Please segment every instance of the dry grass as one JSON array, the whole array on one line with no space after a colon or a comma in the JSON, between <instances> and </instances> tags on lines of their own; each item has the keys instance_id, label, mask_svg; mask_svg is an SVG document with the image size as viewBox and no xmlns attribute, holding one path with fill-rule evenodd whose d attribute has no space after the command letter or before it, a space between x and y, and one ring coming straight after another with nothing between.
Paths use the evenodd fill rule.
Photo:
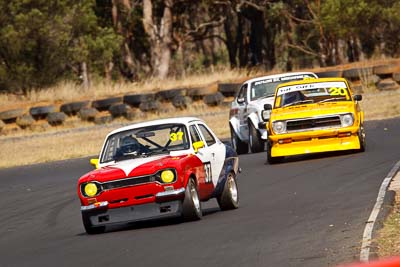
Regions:
<instances>
[{"instance_id":1,"label":"dry grass","mask_svg":"<svg viewBox=\"0 0 400 267\"><path fill-rule=\"evenodd\" d=\"M400 232L400 206L398 200L396 205L392 212L385 221L383 228L379 232L379 237L377 238L378 250L379 257L384 258L397 255L400 255L400 238L399 240Z\"/></svg>"},{"instance_id":2,"label":"dry grass","mask_svg":"<svg viewBox=\"0 0 400 267\"><path fill-rule=\"evenodd\" d=\"M370 93L363 94L363 99L360 103L365 115L366 120L378 120L400 116L400 90L396 90L390 91L380 92L375 89Z\"/></svg>"}]
</instances>

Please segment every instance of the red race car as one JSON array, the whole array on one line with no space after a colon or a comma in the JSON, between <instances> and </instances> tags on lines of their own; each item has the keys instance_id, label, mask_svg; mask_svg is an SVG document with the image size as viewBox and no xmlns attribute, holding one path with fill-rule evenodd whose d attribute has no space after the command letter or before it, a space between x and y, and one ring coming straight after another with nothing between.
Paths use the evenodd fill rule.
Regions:
<instances>
[{"instance_id":1,"label":"red race car","mask_svg":"<svg viewBox=\"0 0 400 267\"><path fill-rule=\"evenodd\" d=\"M202 218L201 202L216 197L221 210L234 209L238 207L238 192L236 178L239 170L237 153L230 147L222 143L204 122L198 118L187 117L158 120L134 124L112 131L106 138L99 159L92 159L91 163L96 166L96 169L82 176L78 182L77 190L81 203L81 209L83 224L88 234L103 233L108 225L161 218L182 216L185 220L194 220Z\"/></svg>"}]
</instances>

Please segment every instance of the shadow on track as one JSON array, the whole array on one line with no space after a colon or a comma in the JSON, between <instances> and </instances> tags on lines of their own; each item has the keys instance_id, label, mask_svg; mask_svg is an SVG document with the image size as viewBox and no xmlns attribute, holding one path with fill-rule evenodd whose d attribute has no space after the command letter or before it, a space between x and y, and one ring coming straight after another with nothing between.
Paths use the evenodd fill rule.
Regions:
<instances>
[{"instance_id":1,"label":"shadow on track","mask_svg":"<svg viewBox=\"0 0 400 267\"><path fill-rule=\"evenodd\" d=\"M152 228L164 227L184 223L190 223L190 221L185 221L180 217L173 218L157 219L151 220L141 221L130 223L122 223L117 225L107 226L105 234L114 232L134 230ZM222 211L217 207L213 208L206 208L202 209L203 217ZM83 232L76 235L77 236L91 236L86 233L87 232Z\"/></svg>"}]
</instances>

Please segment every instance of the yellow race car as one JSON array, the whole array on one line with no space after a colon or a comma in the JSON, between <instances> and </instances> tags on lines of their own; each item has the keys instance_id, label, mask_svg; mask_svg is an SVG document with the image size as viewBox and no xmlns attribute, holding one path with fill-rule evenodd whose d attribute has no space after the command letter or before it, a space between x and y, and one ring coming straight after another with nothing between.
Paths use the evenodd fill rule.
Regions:
<instances>
[{"instance_id":1,"label":"yellow race car","mask_svg":"<svg viewBox=\"0 0 400 267\"><path fill-rule=\"evenodd\" d=\"M264 105L263 118L269 118L267 125L268 135L267 150L269 163L275 163L280 161L286 156L299 155L313 153L346 150L355 150L364 151L366 146L365 133L363 125L364 115L358 102L363 99L361 95L353 95L346 79L342 78L318 78L292 82L282 84L277 87L275 93L275 100L273 106L269 104Z\"/></svg>"}]
</instances>

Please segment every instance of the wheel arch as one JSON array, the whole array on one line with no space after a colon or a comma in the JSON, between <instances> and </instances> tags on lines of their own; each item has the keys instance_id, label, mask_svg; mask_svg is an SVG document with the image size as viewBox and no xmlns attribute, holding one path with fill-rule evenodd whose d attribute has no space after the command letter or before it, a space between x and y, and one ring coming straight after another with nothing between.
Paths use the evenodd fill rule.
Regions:
<instances>
[{"instance_id":1,"label":"wheel arch","mask_svg":"<svg viewBox=\"0 0 400 267\"><path fill-rule=\"evenodd\" d=\"M252 112L254 113L250 113L247 118L247 122L252 124L257 131L259 131L258 127L259 119L256 113L257 112Z\"/></svg>"}]
</instances>

